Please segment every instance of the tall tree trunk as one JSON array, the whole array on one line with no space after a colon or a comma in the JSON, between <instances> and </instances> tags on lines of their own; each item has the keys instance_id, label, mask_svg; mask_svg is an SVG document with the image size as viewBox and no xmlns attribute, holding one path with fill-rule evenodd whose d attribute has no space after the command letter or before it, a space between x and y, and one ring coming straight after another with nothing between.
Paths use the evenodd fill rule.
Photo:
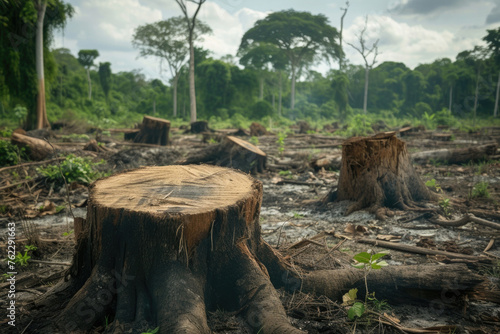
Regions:
<instances>
[{"instance_id":1,"label":"tall tree trunk","mask_svg":"<svg viewBox=\"0 0 500 334\"><path fill-rule=\"evenodd\" d=\"M291 89L291 106L290 104L291 110L294 110L295 100L295 86L296 74L296 70L294 66L292 64L292 68Z\"/></svg>"},{"instance_id":2,"label":"tall tree trunk","mask_svg":"<svg viewBox=\"0 0 500 334\"><path fill-rule=\"evenodd\" d=\"M365 79L364 96L363 109L365 116L367 112L367 102L368 92L369 74L369 69L368 65L365 69Z\"/></svg>"},{"instance_id":3,"label":"tall tree trunk","mask_svg":"<svg viewBox=\"0 0 500 334\"><path fill-rule=\"evenodd\" d=\"M282 73L283 72L279 71L279 90L278 107L278 114L281 118L282 112Z\"/></svg>"},{"instance_id":4,"label":"tall tree trunk","mask_svg":"<svg viewBox=\"0 0 500 334\"><path fill-rule=\"evenodd\" d=\"M259 100L263 100L264 81L264 78L261 76L259 80Z\"/></svg>"},{"instance_id":5,"label":"tall tree trunk","mask_svg":"<svg viewBox=\"0 0 500 334\"><path fill-rule=\"evenodd\" d=\"M452 110L452 103L453 91L453 87L451 86L450 85L449 101L449 108L448 108L451 114Z\"/></svg>"},{"instance_id":6,"label":"tall tree trunk","mask_svg":"<svg viewBox=\"0 0 500 334\"><path fill-rule=\"evenodd\" d=\"M47 118L45 98L44 71L43 42L43 28L44 18L46 10L47 5L47 1L38 0L37 5L37 20L36 43L36 67L38 83L37 108L36 111L36 129L39 129L50 126Z\"/></svg>"},{"instance_id":7,"label":"tall tree trunk","mask_svg":"<svg viewBox=\"0 0 500 334\"><path fill-rule=\"evenodd\" d=\"M339 70L342 71L343 69L344 50L343 49L343 33L344 19L346 15L349 6L349 2L347 0L346 5L347 7L342 9L344 11L341 17L341 21L339 37L339 43L340 49L342 53L340 57L339 58Z\"/></svg>"},{"instance_id":8,"label":"tall tree trunk","mask_svg":"<svg viewBox=\"0 0 500 334\"><path fill-rule=\"evenodd\" d=\"M273 91L272 98L272 107L274 111L275 108L275 95Z\"/></svg>"},{"instance_id":9,"label":"tall tree trunk","mask_svg":"<svg viewBox=\"0 0 500 334\"><path fill-rule=\"evenodd\" d=\"M190 50L189 73L189 82L190 104L190 121L191 123L196 122L197 118L196 104L195 81L194 57L194 48L192 39L193 37L191 32L189 40L190 44Z\"/></svg>"},{"instance_id":10,"label":"tall tree trunk","mask_svg":"<svg viewBox=\"0 0 500 334\"><path fill-rule=\"evenodd\" d=\"M479 86L480 74L479 67L477 71L477 76L475 92L475 96L473 112L473 125L475 128L476 122L476 117L478 100L479 90Z\"/></svg>"},{"instance_id":11,"label":"tall tree trunk","mask_svg":"<svg viewBox=\"0 0 500 334\"><path fill-rule=\"evenodd\" d=\"M92 90L90 74L90 67L88 67L87 70L88 87L88 99L91 100L92 96Z\"/></svg>"},{"instance_id":12,"label":"tall tree trunk","mask_svg":"<svg viewBox=\"0 0 500 334\"><path fill-rule=\"evenodd\" d=\"M153 104L153 115L156 115L156 99L154 99Z\"/></svg>"},{"instance_id":13,"label":"tall tree trunk","mask_svg":"<svg viewBox=\"0 0 500 334\"><path fill-rule=\"evenodd\" d=\"M499 71L499 76L497 84L496 95L495 104L494 113L494 117L497 117L498 113L499 96L500 94L500 73Z\"/></svg>"},{"instance_id":14,"label":"tall tree trunk","mask_svg":"<svg viewBox=\"0 0 500 334\"><path fill-rule=\"evenodd\" d=\"M173 88L173 117L176 118L177 116L177 91L178 81L180 73L176 73L175 77L174 75Z\"/></svg>"}]
</instances>

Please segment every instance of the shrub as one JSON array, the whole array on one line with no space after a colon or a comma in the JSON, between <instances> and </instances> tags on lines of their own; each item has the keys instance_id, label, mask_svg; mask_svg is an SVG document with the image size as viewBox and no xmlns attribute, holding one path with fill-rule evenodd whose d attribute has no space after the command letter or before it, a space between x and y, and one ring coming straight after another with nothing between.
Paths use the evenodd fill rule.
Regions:
<instances>
[{"instance_id":1,"label":"shrub","mask_svg":"<svg viewBox=\"0 0 500 334\"><path fill-rule=\"evenodd\" d=\"M15 145L9 142L10 141L0 140L0 166L6 166L15 165L19 163L21 159L28 160L27 154L24 147L20 149Z\"/></svg>"},{"instance_id":2,"label":"shrub","mask_svg":"<svg viewBox=\"0 0 500 334\"><path fill-rule=\"evenodd\" d=\"M84 184L89 184L101 176L100 172L96 170L96 166L104 163L103 159L97 163L92 162L90 159L82 157L77 157L71 154L66 157L66 159L60 163L61 172L59 166L57 165L49 165L45 167L37 168L37 171L51 182L55 182L56 184L61 185L64 183L61 173L62 171L67 183L76 182Z\"/></svg>"},{"instance_id":3,"label":"shrub","mask_svg":"<svg viewBox=\"0 0 500 334\"><path fill-rule=\"evenodd\" d=\"M489 184L486 182L480 182L476 184L472 190L472 198L489 198L490 196L488 189Z\"/></svg>"}]
</instances>

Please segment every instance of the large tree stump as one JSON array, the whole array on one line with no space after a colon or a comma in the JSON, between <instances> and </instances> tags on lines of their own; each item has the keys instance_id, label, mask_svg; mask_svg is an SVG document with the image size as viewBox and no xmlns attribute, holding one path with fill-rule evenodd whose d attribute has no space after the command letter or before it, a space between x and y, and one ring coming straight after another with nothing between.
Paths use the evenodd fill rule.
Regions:
<instances>
[{"instance_id":1,"label":"large tree stump","mask_svg":"<svg viewBox=\"0 0 500 334\"><path fill-rule=\"evenodd\" d=\"M417 202L435 200L435 195L430 192L418 175L413 167L404 141L399 140L393 132L377 134L371 137L355 137L347 140L343 143L342 154L342 163L336 196L338 200L345 200L356 201L348 208L346 215L366 207L372 212L376 213L379 218L385 218L382 208L394 208L403 210L416 207Z\"/></svg>"},{"instance_id":2,"label":"large tree stump","mask_svg":"<svg viewBox=\"0 0 500 334\"><path fill-rule=\"evenodd\" d=\"M228 136L222 140L221 144L209 146L193 154L186 159L177 163L184 164L198 164L202 163L211 164L219 166L235 168L245 172L257 173L261 173L265 170L267 157L265 153L257 147L248 142L236 137Z\"/></svg>"},{"instance_id":3,"label":"large tree stump","mask_svg":"<svg viewBox=\"0 0 500 334\"><path fill-rule=\"evenodd\" d=\"M190 125L190 132L194 134L197 134L205 132L211 132L211 130L208 125L208 122L206 121L195 121L197 122L192 122Z\"/></svg>"},{"instance_id":4,"label":"large tree stump","mask_svg":"<svg viewBox=\"0 0 500 334\"><path fill-rule=\"evenodd\" d=\"M135 134L134 143L143 143L160 145L164 146L168 144L169 140L170 121L159 118L148 116L144 116L140 131L136 136Z\"/></svg>"},{"instance_id":5,"label":"large tree stump","mask_svg":"<svg viewBox=\"0 0 500 334\"><path fill-rule=\"evenodd\" d=\"M200 166L171 166L143 168L101 179L91 186L89 198L87 220L79 233L76 253L71 271L78 290L54 322L62 334L87 330L107 316L117 334L130 330L134 333L159 326L161 333L209 333L205 311L220 308L239 312L256 333L303 333L289 324L283 307L269 277L280 265L280 260L271 248L261 239L259 217L262 194L262 184L243 173L225 168L204 165Z\"/></svg>"}]
</instances>

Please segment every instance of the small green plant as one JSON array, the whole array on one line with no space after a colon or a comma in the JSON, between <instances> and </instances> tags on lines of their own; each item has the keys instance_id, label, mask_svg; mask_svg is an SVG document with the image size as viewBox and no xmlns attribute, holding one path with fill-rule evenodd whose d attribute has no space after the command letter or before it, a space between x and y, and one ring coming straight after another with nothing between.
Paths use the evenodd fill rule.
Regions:
<instances>
[{"instance_id":1,"label":"small green plant","mask_svg":"<svg viewBox=\"0 0 500 334\"><path fill-rule=\"evenodd\" d=\"M13 111L14 111L14 115L17 119L19 123L20 127L21 126L28 113L26 107L20 105L16 105Z\"/></svg>"},{"instance_id":2,"label":"small green plant","mask_svg":"<svg viewBox=\"0 0 500 334\"><path fill-rule=\"evenodd\" d=\"M254 136L252 136L249 141L251 143L256 146L260 145L259 144L259 140L258 137Z\"/></svg>"},{"instance_id":3,"label":"small green plant","mask_svg":"<svg viewBox=\"0 0 500 334\"><path fill-rule=\"evenodd\" d=\"M278 139L276 142L278 145L278 149L280 157L281 156L283 156L285 144L285 140L287 136L286 133L282 132L279 132L278 135Z\"/></svg>"},{"instance_id":4,"label":"small green plant","mask_svg":"<svg viewBox=\"0 0 500 334\"><path fill-rule=\"evenodd\" d=\"M58 213L62 211L62 210L66 208L66 206L64 205L58 205L60 206L56 206L56 213Z\"/></svg>"},{"instance_id":5,"label":"small green plant","mask_svg":"<svg viewBox=\"0 0 500 334\"><path fill-rule=\"evenodd\" d=\"M483 181L478 183L473 187L471 195L472 198L489 198L490 196L488 189L489 185L487 182L486 182Z\"/></svg>"},{"instance_id":6,"label":"small green plant","mask_svg":"<svg viewBox=\"0 0 500 334\"><path fill-rule=\"evenodd\" d=\"M436 127L435 116L437 115L424 112L422 116L422 124L428 129L433 129Z\"/></svg>"},{"instance_id":7,"label":"small green plant","mask_svg":"<svg viewBox=\"0 0 500 334\"><path fill-rule=\"evenodd\" d=\"M434 178L430 180L428 180L425 184L426 186L430 188L434 188L436 192L441 192L442 190L440 186Z\"/></svg>"},{"instance_id":8,"label":"small green plant","mask_svg":"<svg viewBox=\"0 0 500 334\"><path fill-rule=\"evenodd\" d=\"M443 210L445 216L448 217L450 214L450 209L451 211L450 204L450 199L448 198L443 198L439 203L439 205Z\"/></svg>"},{"instance_id":9,"label":"small green plant","mask_svg":"<svg viewBox=\"0 0 500 334\"><path fill-rule=\"evenodd\" d=\"M2 274L1 281L7 281L8 279L14 275L15 274L11 274L6 273Z\"/></svg>"},{"instance_id":10,"label":"small green plant","mask_svg":"<svg viewBox=\"0 0 500 334\"><path fill-rule=\"evenodd\" d=\"M210 138L208 141L208 144L211 145L217 144L217 142L214 138Z\"/></svg>"},{"instance_id":11,"label":"small green plant","mask_svg":"<svg viewBox=\"0 0 500 334\"><path fill-rule=\"evenodd\" d=\"M142 334L157 334L159 331L159 327L154 328L156 329L149 329L145 332L140 333Z\"/></svg>"},{"instance_id":12,"label":"small green plant","mask_svg":"<svg viewBox=\"0 0 500 334\"><path fill-rule=\"evenodd\" d=\"M74 230L70 230L69 232L64 232L63 235L65 237L67 237L74 233Z\"/></svg>"},{"instance_id":13,"label":"small green plant","mask_svg":"<svg viewBox=\"0 0 500 334\"><path fill-rule=\"evenodd\" d=\"M37 249L37 247L30 245L26 245L25 248L24 254L21 254L21 252L18 252L14 260L15 263L20 265L21 266L27 266L28 264L29 259L31 259L31 257L29 254Z\"/></svg>"},{"instance_id":14,"label":"small green plant","mask_svg":"<svg viewBox=\"0 0 500 334\"><path fill-rule=\"evenodd\" d=\"M387 256L387 252L376 253L374 254L370 251L366 252L357 253L353 258L357 263L352 265L353 267L364 271L364 278L366 293L364 303L357 301L357 289L352 289L343 299L354 302L348 311L348 319L353 320L357 317L361 317L365 312L368 305L368 301L376 300L374 293L370 294L369 292L367 278L371 270L378 270L388 265L388 263L380 258Z\"/></svg>"},{"instance_id":15,"label":"small green plant","mask_svg":"<svg viewBox=\"0 0 500 334\"><path fill-rule=\"evenodd\" d=\"M291 178L293 174L292 172L288 170L283 170L285 171L280 171L279 174L280 176L288 178Z\"/></svg>"},{"instance_id":16,"label":"small green plant","mask_svg":"<svg viewBox=\"0 0 500 334\"><path fill-rule=\"evenodd\" d=\"M64 181L61 173L62 172L68 183L75 182L75 181L84 184L89 184L102 175L96 170L96 166L104 163L103 159L102 161L95 163L90 160L90 159L82 157L77 157L71 153L60 163L61 172L58 166L56 165L51 165L44 167L37 168L37 171L51 182L55 182L59 185L63 184Z\"/></svg>"},{"instance_id":17,"label":"small green plant","mask_svg":"<svg viewBox=\"0 0 500 334\"><path fill-rule=\"evenodd\" d=\"M304 215L302 214L296 213L298 212L294 212L293 215L294 219L300 219L304 217Z\"/></svg>"}]
</instances>

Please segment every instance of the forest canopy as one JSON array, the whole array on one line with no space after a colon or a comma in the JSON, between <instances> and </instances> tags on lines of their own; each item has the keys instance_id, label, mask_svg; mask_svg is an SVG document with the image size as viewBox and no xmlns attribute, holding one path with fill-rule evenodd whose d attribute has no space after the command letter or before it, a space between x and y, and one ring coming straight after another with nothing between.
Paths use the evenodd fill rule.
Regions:
<instances>
[{"instance_id":1,"label":"forest canopy","mask_svg":"<svg viewBox=\"0 0 500 334\"><path fill-rule=\"evenodd\" d=\"M230 120L230 125L236 127L246 120L274 119L278 121L305 119L315 122L330 121L348 122L363 111L365 68L345 60L342 70L338 70L338 60L344 53L339 45L339 32L325 16L291 10L270 13L265 19L257 21L243 36L238 54L215 58L211 51L195 45L196 98L198 118L214 122ZM91 124L107 127L119 125L130 125L146 114L182 121L189 121L189 88L187 54L182 60L170 80L148 79L139 69L119 72L113 71L113 64L99 59L99 50L79 50L78 55L65 48L51 48L54 30L63 28L74 12L71 6L59 0L49 2L47 20L45 27L44 57L47 112L50 122L63 119L84 119ZM370 79L367 94L367 119L413 121L419 123L455 123L455 119L490 118L498 111L495 106L498 77L500 70L500 28L486 31L482 42L487 46L460 52L455 59L443 58L411 68L400 62L388 61L377 64L370 71ZM29 0L23 7L17 2L1 2L0 22L7 33L0 36L0 116L11 126L26 124L27 116L35 109L37 88L34 65L35 49L31 36L20 35L23 24L33 25ZM329 58L330 70L320 74L310 68ZM284 30L280 33L278 27L286 27L294 25L294 30ZM92 52L92 61L83 56ZM206 31L210 29L205 23L200 23ZM186 50L186 44L179 49Z\"/></svg>"}]
</instances>

